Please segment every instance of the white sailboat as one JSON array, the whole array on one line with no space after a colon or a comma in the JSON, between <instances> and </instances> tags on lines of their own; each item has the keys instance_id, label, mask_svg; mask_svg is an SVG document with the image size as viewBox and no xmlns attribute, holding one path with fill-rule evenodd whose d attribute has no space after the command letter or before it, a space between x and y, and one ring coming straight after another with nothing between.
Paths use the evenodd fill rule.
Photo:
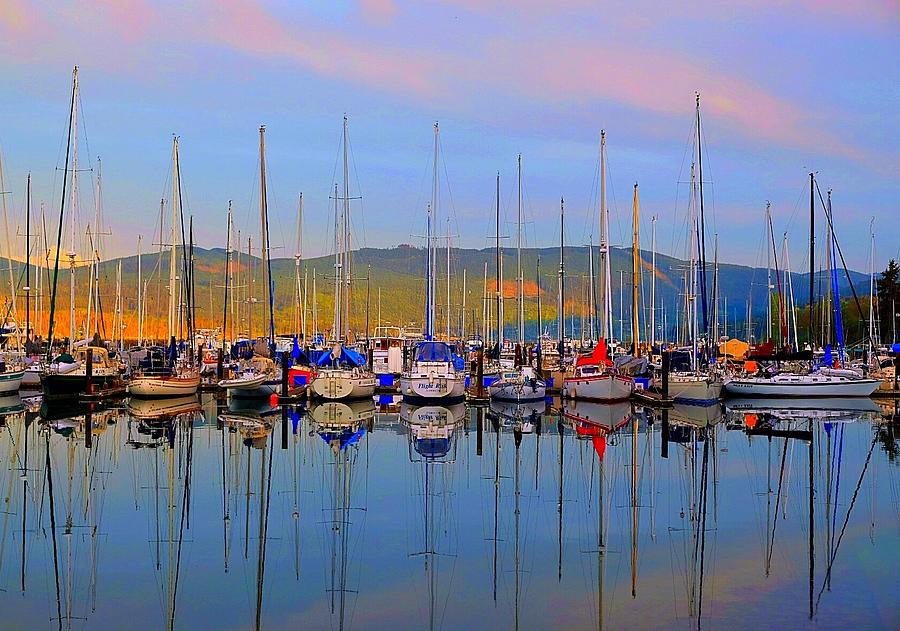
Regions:
<instances>
[{"instance_id":1,"label":"white sailboat","mask_svg":"<svg viewBox=\"0 0 900 631\"><path fill-rule=\"evenodd\" d=\"M845 367L840 296L838 289L835 255L837 243L832 224L830 197L825 210L829 228L830 261L834 316L834 326L837 344L837 362L830 360L831 350L830 345L826 350L826 366L817 366L811 363L808 372L790 371L779 371L777 366L771 369L746 371L725 380L724 389L728 395L740 397L868 397L880 386L880 380L866 377L859 371ZM810 242L814 244L814 174L810 173ZM786 325L782 318L781 327L786 330ZM810 270L815 265L811 259Z\"/></svg>"},{"instance_id":2,"label":"white sailboat","mask_svg":"<svg viewBox=\"0 0 900 631\"><path fill-rule=\"evenodd\" d=\"M348 150L349 146L348 131L348 119L346 114L343 119L343 193L341 197L335 196L335 295L333 332L335 344L331 352L320 357L318 368L309 386L312 397L329 400L353 399L373 396L376 384L376 377L355 354L347 352L343 345L350 343L350 290L352 281L350 261L350 199Z\"/></svg>"},{"instance_id":3,"label":"white sailboat","mask_svg":"<svg viewBox=\"0 0 900 631\"><path fill-rule=\"evenodd\" d=\"M546 397L546 383L526 358L521 357L521 350L515 354L520 364L501 371L499 379L489 386L490 398L501 401L518 402L540 401ZM525 341L524 290L524 280L521 260L523 219L521 153L517 161L518 198L517 211L517 275L516 280L517 302L517 334L516 345L520 350ZM501 320L498 324L498 332L502 340L503 323ZM499 219L499 190L498 188L497 211ZM499 257L499 238L498 240L498 259Z\"/></svg>"},{"instance_id":4,"label":"white sailboat","mask_svg":"<svg viewBox=\"0 0 900 631\"><path fill-rule=\"evenodd\" d=\"M434 129L433 176L432 185L432 200L427 213L426 250L426 295L424 340L415 346L411 366L401 374L400 383L402 395L405 401L416 403L427 403L431 402L442 405L446 403L461 402L465 397L465 375L463 370L457 370L452 350L447 342L434 341L435 298L436 234L437 205L439 194L439 126L435 122Z\"/></svg>"},{"instance_id":5,"label":"white sailboat","mask_svg":"<svg viewBox=\"0 0 900 631\"><path fill-rule=\"evenodd\" d=\"M706 266L703 210L702 144L701 139L699 93L696 97L696 162L691 164L690 239L690 275L686 318L691 331L691 364L689 370L673 371L669 376L669 395L675 402L710 406L720 400L723 386L723 377L716 366L710 366L708 354L714 340L718 338L716 324L711 335L706 321L707 297L705 289ZM704 331L700 330L698 315L698 298L701 302L704 318ZM701 354L698 341L702 336L706 338L705 352ZM695 177L694 164L699 168L699 177ZM713 303L718 304L717 296L713 295ZM698 280L701 292L698 297ZM701 360L707 365L701 366Z\"/></svg>"},{"instance_id":6,"label":"white sailboat","mask_svg":"<svg viewBox=\"0 0 900 631\"><path fill-rule=\"evenodd\" d=\"M179 140L177 136L173 138L172 169L172 201L170 205L172 210L170 232L169 290L168 305L168 337L170 341L169 361L167 365L138 367L133 374L127 388L130 396L139 397L178 397L195 394L199 387L201 378L199 370L192 358L177 355L175 343L180 318L179 303L181 293L177 275L178 214L182 206L180 165L178 152Z\"/></svg>"},{"instance_id":7,"label":"white sailboat","mask_svg":"<svg viewBox=\"0 0 900 631\"><path fill-rule=\"evenodd\" d=\"M232 378L219 380L218 386L227 392L229 397L250 398L261 398L268 397L277 392L278 387L281 382L275 362L269 357L254 354L250 359L241 362ZM269 319L269 349L273 348L275 339L271 269L269 261L267 201L265 154L265 127L259 127L260 141L259 145L260 155L260 197L262 244L262 264L265 268L264 272L267 276L267 296ZM252 315L252 303L249 311Z\"/></svg>"},{"instance_id":8,"label":"white sailboat","mask_svg":"<svg viewBox=\"0 0 900 631\"><path fill-rule=\"evenodd\" d=\"M605 131L601 131L600 184L600 202L599 225L600 236L599 249L599 272L601 305L600 320L600 338L592 353L576 358L573 374L564 377L562 394L563 398L582 399L597 401L622 401L630 397L634 387L634 380L626 375L619 374L608 357L607 342L612 337L611 276L608 239L608 211L606 205L606 142ZM635 197L635 210L637 202Z\"/></svg>"}]
</instances>

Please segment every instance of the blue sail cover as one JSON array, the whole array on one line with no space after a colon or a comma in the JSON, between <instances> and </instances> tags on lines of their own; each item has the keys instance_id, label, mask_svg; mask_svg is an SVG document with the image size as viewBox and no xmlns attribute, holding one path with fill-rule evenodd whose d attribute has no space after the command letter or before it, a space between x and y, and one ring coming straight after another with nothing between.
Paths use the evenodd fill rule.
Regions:
<instances>
[{"instance_id":1,"label":"blue sail cover","mask_svg":"<svg viewBox=\"0 0 900 631\"><path fill-rule=\"evenodd\" d=\"M319 432L318 434L326 443L330 444L334 440L339 440L339 450L344 450L349 446L358 443L361 438L365 435L366 431L365 427L361 426L357 431L353 432L348 428L340 432Z\"/></svg>"},{"instance_id":2,"label":"blue sail cover","mask_svg":"<svg viewBox=\"0 0 900 631\"><path fill-rule=\"evenodd\" d=\"M317 366L324 367L334 366L337 367L357 367L362 366L365 362L364 358L359 354L346 348L342 344L340 347L340 353L338 357L333 357L333 351L329 352L325 352L321 354L316 363Z\"/></svg>"},{"instance_id":3,"label":"blue sail cover","mask_svg":"<svg viewBox=\"0 0 900 631\"><path fill-rule=\"evenodd\" d=\"M443 342L428 341L417 344L415 357L416 361L425 362L453 362L453 354L449 345Z\"/></svg>"}]
</instances>

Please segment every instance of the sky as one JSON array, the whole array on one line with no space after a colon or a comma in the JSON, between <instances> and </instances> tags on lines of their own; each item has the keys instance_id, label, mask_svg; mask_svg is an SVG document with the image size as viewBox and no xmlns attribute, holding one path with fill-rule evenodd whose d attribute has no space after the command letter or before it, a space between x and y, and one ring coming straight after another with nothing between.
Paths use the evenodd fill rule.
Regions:
<instances>
[{"instance_id":1,"label":"sky","mask_svg":"<svg viewBox=\"0 0 900 631\"><path fill-rule=\"evenodd\" d=\"M304 198L304 254L310 256L332 253L330 192L340 179L341 120L348 115L351 149L353 245L379 247L421 242L431 187L433 124L439 121L441 143L439 224L449 218L453 244L486 248L494 231L495 177L500 174L505 244L514 244L516 208L516 157L522 154L526 246L557 245L560 198L565 198L567 243L579 246L597 238L599 134L606 129L611 242L630 245L632 184L639 183L642 245L649 247L654 215L659 251L684 257L696 91L701 94L707 232L719 235L721 260L746 264L765 264L765 206L771 201L776 240L788 233L792 269L808 266L808 172L815 171L823 194L831 188L835 229L849 267L865 271L869 267L870 229L874 217L877 269L900 254L896 228L900 188L900 2L819 0L604 2L593 0L337 0L303 3L286 0L70 1L1 0L0 5L0 142L14 249L22 246L26 173L32 172L34 205L44 202L50 224L58 217L72 68L79 66L79 225L92 222L97 157L101 157L105 257L135 253L139 234L145 251L158 241L159 198L170 196L171 135L179 136L185 212L194 216L196 242L203 247L224 246L229 199L242 235L259 235L259 125L266 125L266 159L273 256L294 256L298 194Z\"/></svg>"}]
</instances>

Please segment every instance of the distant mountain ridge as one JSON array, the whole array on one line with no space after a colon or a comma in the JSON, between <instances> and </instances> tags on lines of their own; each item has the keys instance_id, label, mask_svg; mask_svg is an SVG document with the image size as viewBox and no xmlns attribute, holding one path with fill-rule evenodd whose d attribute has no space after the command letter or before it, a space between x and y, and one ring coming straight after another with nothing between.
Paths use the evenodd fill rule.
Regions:
<instances>
[{"instance_id":1,"label":"distant mountain ridge","mask_svg":"<svg viewBox=\"0 0 900 631\"><path fill-rule=\"evenodd\" d=\"M352 252L352 327L363 335L368 298L370 331L377 323L380 291L382 324L419 325L423 322L425 249L402 244L392 248L363 248ZM451 248L451 329L455 332L462 322L463 278L465 274L466 333L477 331L482 315L486 264L490 309L495 303L496 252L491 248L471 249ZM718 279L720 300L728 303L727 318L730 331L736 325L743 335L749 298L756 321L765 315L767 269L720 262ZM559 248L523 248L522 266L526 297L526 318L533 335L537 314L538 259L540 263L541 315L545 328L555 327L559 258ZM194 281L198 327L220 327L223 315L225 250L194 248ZM240 329L245 332L251 323L255 334L263 334L262 324L269 319L265 310L264 281L259 257L233 253L234 281L229 302L240 308ZM122 265L122 305L127 337L137 335L137 255L103 261L99 267L102 306L107 323L111 322L115 294L117 265ZM163 335L168 292L168 254L142 254L142 276L147 292L145 335ZM657 253L656 258L658 324L665 310L670 331L674 328L676 309L684 309L683 281L689 264L684 260ZM565 247L567 328L588 311L588 246ZM271 259L277 331L294 330L295 262L293 257ZM323 256L302 261L308 293L312 294L315 276L319 330L329 329L333 311L333 257ZM610 248L614 329L616 333L622 318L628 331L630 318L632 254L629 248ZM503 259L506 326L511 331L515 317L516 250L503 248ZM56 331L68 334L69 268L60 263ZM446 330L446 249L438 250L437 309L436 330ZM78 267L76 273L76 310L82 320L89 287L89 267ZM790 278L797 307L808 303L809 273L792 272ZM649 311L651 252L642 249L643 316ZM24 264L12 262L18 285L18 320L24 320ZM51 273L43 272L44 320L38 331L46 328ZM868 276L852 270L849 274L860 295L868 290ZM38 270L32 266L32 314L39 305ZM818 293L827 290L829 280L819 273L815 275ZM842 295L849 296L847 278L841 270L839 278ZM0 291L8 295L8 277L0 273ZM312 328L312 301L307 312L307 328ZM252 320L249 314L248 290L254 298ZM252 288L247 285L249 266L253 268ZM711 264L708 268L710 293L713 273ZM620 293L620 280L624 280L624 292ZM182 258L179 251L179 278Z\"/></svg>"}]
</instances>

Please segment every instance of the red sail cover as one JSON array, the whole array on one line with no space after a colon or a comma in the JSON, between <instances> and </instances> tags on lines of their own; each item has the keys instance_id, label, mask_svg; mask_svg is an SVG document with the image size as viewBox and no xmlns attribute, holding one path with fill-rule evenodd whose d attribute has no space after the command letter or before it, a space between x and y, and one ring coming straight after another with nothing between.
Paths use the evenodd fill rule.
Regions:
<instances>
[{"instance_id":1,"label":"red sail cover","mask_svg":"<svg viewBox=\"0 0 900 631\"><path fill-rule=\"evenodd\" d=\"M589 354L579 356L576 362L576 366L591 365L600 365L611 366L612 364L608 357L607 345L604 338L601 338L591 353Z\"/></svg>"}]
</instances>

